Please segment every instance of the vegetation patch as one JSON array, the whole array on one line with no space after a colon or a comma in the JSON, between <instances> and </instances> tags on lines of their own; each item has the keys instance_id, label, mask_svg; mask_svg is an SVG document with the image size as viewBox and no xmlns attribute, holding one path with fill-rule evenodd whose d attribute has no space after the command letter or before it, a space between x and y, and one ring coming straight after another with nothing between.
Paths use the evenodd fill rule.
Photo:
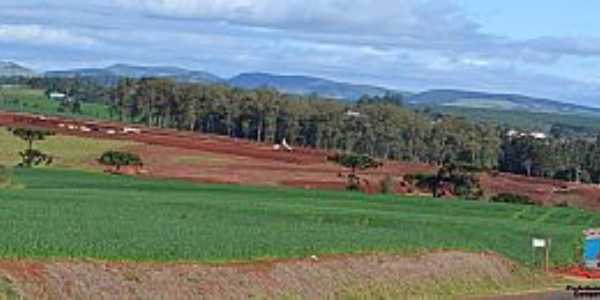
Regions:
<instances>
[{"instance_id":1,"label":"vegetation patch","mask_svg":"<svg viewBox=\"0 0 600 300\"><path fill-rule=\"evenodd\" d=\"M18 87L4 88L0 88L0 109L7 111L35 113L50 115L64 116L80 118L84 117L97 119L110 120L110 115L108 106L99 103L79 102L77 109L65 109L66 104L60 101L49 100L44 89L34 89L17 86Z\"/></svg>"},{"instance_id":2,"label":"vegetation patch","mask_svg":"<svg viewBox=\"0 0 600 300\"><path fill-rule=\"evenodd\" d=\"M128 152L114 151L108 151L103 153L98 160L99 163L105 166L110 167L114 167L119 172L121 167L126 167L130 166L141 167L143 164L142 159L136 154Z\"/></svg>"},{"instance_id":3,"label":"vegetation patch","mask_svg":"<svg viewBox=\"0 0 600 300\"><path fill-rule=\"evenodd\" d=\"M91 163L100 156L103 152L114 149L120 149L134 144L126 141L120 141L96 139L90 139L68 136L57 135L42 142L36 143L35 148L45 153L50 153L53 157L53 163L50 167L62 168L85 169L93 169ZM0 128L0 160L1 165L10 166L14 166L23 161L18 154L28 147L26 142L14 136L4 128Z\"/></svg>"},{"instance_id":4,"label":"vegetation patch","mask_svg":"<svg viewBox=\"0 0 600 300\"><path fill-rule=\"evenodd\" d=\"M502 193L491 198L490 201L494 202L507 203L517 204L528 205L532 205L536 204L528 197L529 196L516 194L508 193Z\"/></svg>"},{"instance_id":5,"label":"vegetation patch","mask_svg":"<svg viewBox=\"0 0 600 300\"><path fill-rule=\"evenodd\" d=\"M549 208L474 201L441 201L433 199L389 196L369 196L358 193L314 191L292 189L213 185L200 186L183 182L143 180L129 177L46 169L15 169L14 177L26 185L27 189L16 191L9 190L1 192L0 227L0 240L4 241L0 251L1 257L73 257L115 260L188 261L223 262L318 256L325 254L382 252L407 253L445 249L458 249L470 251L493 251L530 266L537 262L530 256L531 236L552 238L554 248L550 258L553 265L568 265L580 261L582 229L600 226L600 215L570 208Z\"/></svg>"}]
</instances>

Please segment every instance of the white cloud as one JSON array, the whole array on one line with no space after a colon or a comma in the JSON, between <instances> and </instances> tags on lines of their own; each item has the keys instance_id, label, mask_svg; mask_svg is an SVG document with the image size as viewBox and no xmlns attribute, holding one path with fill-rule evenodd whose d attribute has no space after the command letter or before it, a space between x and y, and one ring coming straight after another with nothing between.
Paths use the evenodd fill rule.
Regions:
<instances>
[{"instance_id":1,"label":"white cloud","mask_svg":"<svg viewBox=\"0 0 600 300\"><path fill-rule=\"evenodd\" d=\"M34 24L21 25L9 24L0 24L0 41L9 42L13 42L31 44L40 44L59 47L64 46L86 47L96 44L95 40L89 37L72 33L63 29L56 29Z\"/></svg>"},{"instance_id":2,"label":"white cloud","mask_svg":"<svg viewBox=\"0 0 600 300\"><path fill-rule=\"evenodd\" d=\"M580 96L590 99L600 93L594 66L600 65L600 39L580 37L545 37L523 40L489 34L454 0L103 0L76 1L21 0L10 3L0 0L0 41L3 55L17 58L22 61L32 61L41 66L100 66L115 62L126 62L142 64L169 64L211 71L225 76L247 71L261 71L291 74L295 73L386 85L392 87L417 90L438 87L485 89L507 92L513 91L576 99ZM54 46L64 46L58 51L48 51Z\"/></svg>"},{"instance_id":3,"label":"white cloud","mask_svg":"<svg viewBox=\"0 0 600 300\"><path fill-rule=\"evenodd\" d=\"M202 20L217 21L250 26L259 26L280 29L291 29L308 32L326 32L380 35L407 35L417 38L431 34L436 36L462 34L466 31L475 34L478 26L461 13L457 6L446 0L427 1L413 0L292 0L285 1L274 0L113 0L117 5L151 13L157 16L192 18Z\"/></svg>"}]
</instances>

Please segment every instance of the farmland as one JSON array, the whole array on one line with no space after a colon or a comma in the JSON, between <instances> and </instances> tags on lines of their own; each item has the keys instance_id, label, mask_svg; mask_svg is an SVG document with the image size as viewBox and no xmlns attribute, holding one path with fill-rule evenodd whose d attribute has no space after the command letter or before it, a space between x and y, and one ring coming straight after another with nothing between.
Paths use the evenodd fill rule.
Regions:
<instances>
[{"instance_id":1,"label":"farmland","mask_svg":"<svg viewBox=\"0 0 600 300\"><path fill-rule=\"evenodd\" d=\"M58 115L79 118L90 118L106 120L110 119L110 114L106 105L95 103L82 103L81 108L81 114L75 114L67 112L59 112L59 101L50 101L45 94L43 90L38 90L21 87L10 87L8 88L0 88L0 109L8 111L35 113L40 113L50 115Z\"/></svg>"},{"instance_id":2,"label":"farmland","mask_svg":"<svg viewBox=\"0 0 600 300\"><path fill-rule=\"evenodd\" d=\"M129 146L135 144L127 141L116 141L96 139L88 139L76 137L71 137L58 135L51 137L46 141L41 142L35 146L42 151L48 153L54 157L54 162L53 167L64 168L87 169L92 169L93 160L99 157L102 152ZM0 153L0 165L13 166L19 162L18 152L26 148L26 143L18 138L14 137L4 128L0 126L0 149L3 149Z\"/></svg>"},{"instance_id":3,"label":"farmland","mask_svg":"<svg viewBox=\"0 0 600 300\"><path fill-rule=\"evenodd\" d=\"M408 253L446 249L457 249L469 251L493 251L525 264L533 265L529 242L532 236L549 236L556 247L550 258L555 265L563 265L577 262L580 250L580 233L583 228L600 225L600 219L597 215L570 208L546 208L463 201L448 202L404 197L370 196L354 193L215 185L197 185L180 182L156 181L63 170L14 170L14 179L26 188L17 190L5 190L0 193L1 256L7 258L94 258L112 260L145 261L186 261L223 262L306 257L311 255L383 252Z\"/></svg>"},{"instance_id":4,"label":"farmland","mask_svg":"<svg viewBox=\"0 0 600 300\"><path fill-rule=\"evenodd\" d=\"M581 259L581 229L600 225L600 216L578 209L494 204L483 201L441 200L408 196L376 196L358 193L326 191L321 188L343 189L345 169L325 161L325 152L303 149L292 152L276 152L268 145L207 135L197 135L145 128L137 135L118 134L112 135L99 131L89 133L58 126L61 122L81 126L85 121L36 117L2 113L0 119L1 125L42 127L57 131L57 135L36 143L35 147L56 156L56 163L49 167L34 169L10 169L11 179L0 191L0 295L26 295L32 298L90 298L101 293L111 298L147 298L161 295L165 298L189 298L199 296L234 299L258 295L264 298L282 298L297 294L305 298L339 298L340 292L362 298L400 298L407 292L419 295L477 294L545 286L553 281L528 268L540 264L540 255L533 257L530 246L531 237L550 237L554 241L551 261L554 266L572 265ZM143 177L112 176L100 173L101 167L93 162L103 151L120 149L139 154L145 162ZM533 196L553 185L541 179L533 182L500 174L487 180L493 188L529 189ZM432 171L432 166L391 162L380 169L364 172L363 176L374 183L386 174L401 178L403 174ZM26 145L0 127L0 164L11 166L17 162L16 153ZM101 128L124 125L94 123ZM76 289L63 288L72 283Z\"/></svg>"},{"instance_id":5,"label":"farmland","mask_svg":"<svg viewBox=\"0 0 600 300\"><path fill-rule=\"evenodd\" d=\"M189 298L200 294L215 298L242 298L257 292L264 298L280 298L295 294L310 298L327 298L341 291L331 286L343 287L342 292L361 298L400 298L405 292L436 295L505 292L507 287L518 290L544 286L555 281L530 270L540 264L540 252L534 259L530 246L531 237L550 237L554 242L550 260L555 267L578 263L582 251L581 230L600 225L600 216L579 209L498 204L481 201L443 200L413 196L380 196L342 192L346 169L326 161L326 151L296 148L294 152L274 151L270 145L209 135L185 133L142 127L139 134L124 134L122 124L0 113L0 124L6 126L35 126L57 131L57 135L36 143L34 147L57 157L54 165L36 169L10 169L11 179L0 192L0 294L4 277L9 279L8 294L27 295L32 298L88 298L107 291L95 282L110 282L112 298L146 298L157 295L159 286L165 298ZM484 187L496 193L518 190L547 205L557 190L562 196L585 191L583 207L596 204L596 188L590 185L575 185L505 174L488 174L481 179ZM124 150L140 155L144 161L143 177L112 176L100 173L101 167L94 161L106 150ZM435 170L432 166L388 161L383 168L361 172L361 176L378 192L378 183L386 174L396 178L402 194L402 175ZM26 145L0 127L0 164L11 166L18 162L16 153ZM63 281L76 283L81 289L65 289ZM87 132L78 129L89 124L99 131ZM224 291L218 287L231 286L234 281L235 288ZM415 277L406 277L407 272L420 274Z\"/></svg>"}]
</instances>

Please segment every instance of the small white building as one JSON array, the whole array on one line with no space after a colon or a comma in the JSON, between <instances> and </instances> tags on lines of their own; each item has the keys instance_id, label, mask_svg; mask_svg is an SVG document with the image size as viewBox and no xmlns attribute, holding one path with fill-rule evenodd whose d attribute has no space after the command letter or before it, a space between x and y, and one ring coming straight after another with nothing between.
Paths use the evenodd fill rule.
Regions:
<instances>
[{"instance_id":1,"label":"small white building","mask_svg":"<svg viewBox=\"0 0 600 300\"><path fill-rule=\"evenodd\" d=\"M346 116L351 117L360 117L361 115L361 113L356 111L349 110L346 112Z\"/></svg>"},{"instance_id":2,"label":"small white building","mask_svg":"<svg viewBox=\"0 0 600 300\"><path fill-rule=\"evenodd\" d=\"M547 135L545 133L541 132L532 132L531 131L530 136L536 139L546 139L547 137Z\"/></svg>"},{"instance_id":3,"label":"small white building","mask_svg":"<svg viewBox=\"0 0 600 300\"><path fill-rule=\"evenodd\" d=\"M549 136L545 133L541 132L519 132L516 130L512 129L507 132L507 136L510 137L531 137L535 139L547 139L548 137Z\"/></svg>"},{"instance_id":4,"label":"small white building","mask_svg":"<svg viewBox=\"0 0 600 300\"><path fill-rule=\"evenodd\" d=\"M518 131L517 131L513 129L512 129L507 132L507 136L512 137L517 136L519 134Z\"/></svg>"},{"instance_id":5,"label":"small white building","mask_svg":"<svg viewBox=\"0 0 600 300\"><path fill-rule=\"evenodd\" d=\"M66 94L57 92L53 92L49 94L50 99L55 100L64 100L66 98Z\"/></svg>"}]
</instances>

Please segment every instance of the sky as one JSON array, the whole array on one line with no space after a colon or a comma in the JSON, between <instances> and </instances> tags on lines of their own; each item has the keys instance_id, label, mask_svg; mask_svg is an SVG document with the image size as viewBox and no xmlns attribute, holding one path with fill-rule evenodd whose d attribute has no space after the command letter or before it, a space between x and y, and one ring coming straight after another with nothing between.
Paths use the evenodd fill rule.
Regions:
<instances>
[{"instance_id":1,"label":"sky","mask_svg":"<svg viewBox=\"0 0 600 300\"><path fill-rule=\"evenodd\" d=\"M600 20L596 17L600 9L600 1L578 0L247 0L0 0L0 60L13 61L40 71L87 67L103 67L117 63L148 65L168 65L210 72L225 78L244 72L263 72L317 76L342 81L371 84L407 91L448 88L507 93L517 93L600 107Z\"/></svg>"}]
</instances>

